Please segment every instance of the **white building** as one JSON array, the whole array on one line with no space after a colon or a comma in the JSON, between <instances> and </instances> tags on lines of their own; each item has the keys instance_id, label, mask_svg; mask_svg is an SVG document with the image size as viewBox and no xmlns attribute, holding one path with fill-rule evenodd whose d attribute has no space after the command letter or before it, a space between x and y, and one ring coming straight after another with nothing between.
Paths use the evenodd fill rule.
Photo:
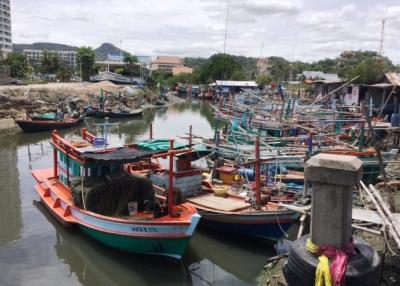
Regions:
<instances>
[{"instance_id":1,"label":"white building","mask_svg":"<svg viewBox=\"0 0 400 286\"><path fill-rule=\"evenodd\" d=\"M12 46L11 25L10 4L10 0L0 0L0 49L1 53L6 54L12 52Z\"/></svg>"},{"instance_id":2,"label":"white building","mask_svg":"<svg viewBox=\"0 0 400 286\"><path fill-rule=\"evenodd\" d=\"M23 53L27 58L30 63L40 62L45 51L49 53L57 54L60 60L60 62L71 67L75 67L76 63L77 52L75 51L53 50L31 49L23 49Z\"/></svg>"}]
</instances>

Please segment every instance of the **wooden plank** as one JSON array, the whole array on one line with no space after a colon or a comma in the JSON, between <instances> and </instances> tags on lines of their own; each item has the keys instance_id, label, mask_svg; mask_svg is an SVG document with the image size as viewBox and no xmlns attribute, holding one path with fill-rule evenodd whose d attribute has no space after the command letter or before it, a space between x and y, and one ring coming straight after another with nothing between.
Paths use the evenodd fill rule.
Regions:
<instances>
[{"instance_id":1,"label":"wooden plank","mask_svg":"<svg viewBox=\"0 0 400 286\"><path fill-rule=\"evenodd\" d=\"M187 201L196 205L202 206L208 208L223 211L231 212L241 210L250 207L250 204L240 200L227 197L228 198L218 197L213 194L208 194L210 195L198 196L200 197L189 198Z\"/></svg>"},{"instance_id":2,"label":"wooden plank","mask_svg":"<svg viewBox=\"0 0 400 286\"><path fill-rule=\"evenodd\" d=\"M383 221L377 212L372 210L356 208L353 208L352 212L352 216L353 220L357 220L381 225L383 224Z\"/></svg>"}]
</instances>

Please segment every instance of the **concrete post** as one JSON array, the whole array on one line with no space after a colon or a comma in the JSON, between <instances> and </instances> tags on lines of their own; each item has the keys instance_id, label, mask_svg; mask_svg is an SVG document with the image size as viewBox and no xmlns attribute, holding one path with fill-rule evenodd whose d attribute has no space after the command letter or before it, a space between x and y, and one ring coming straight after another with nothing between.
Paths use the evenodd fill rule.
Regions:
<instances>
[{"instance_id":1,"label":"concrete post","mask_svg":"<svg viewBox=\"0 0 400 286\"><path fill-rule=\"evenodd\" d=\"M353 187L358 184L362 176L362 161L354 156L347 156L321 153L313 157L307 161L305 169L305 180L312 183L312 204L311 227L311 241L319 246L328 244L340 249L350 242L352 231L352 201Z\"/></svg>"}]
</instances>

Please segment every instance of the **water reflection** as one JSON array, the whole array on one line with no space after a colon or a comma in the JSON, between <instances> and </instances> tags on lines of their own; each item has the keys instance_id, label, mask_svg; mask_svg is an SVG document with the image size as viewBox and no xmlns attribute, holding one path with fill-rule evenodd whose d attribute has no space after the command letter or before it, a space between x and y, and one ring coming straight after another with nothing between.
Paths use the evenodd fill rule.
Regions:
<instances>
[{"instance_id":1,"label":"water reflection","mask_svg":"<svg viewBox=\"0 0 400 286\"><path fill-rule=\"evenodd\" d=\"M58 258L63 261L68 265L71 272L75 273L79 281L84 285L157 285L161 284L172 285L191 285L190 277L183 264L177 261L156 257L129 254L112 249L101 244L82 233L78 229L62 227L49 213L45 208L42 203L34 201L33 204L54 228L56 233L56 242L54 246Z\"/></svg>"},{"instance_id":2,"label":"water reflection","mask_svg":"<svg viewBox=\"0 0 400 286\"><path fill-rule=\"evenodd\" d=\"M20 232L22 227L20 195L18 191L19 187L19 182L17 166L17 146L16 141L12 140L8 137L0 137L0 162L2 166L0 173L0 247L4 244L17 240L20 236Z\"/></svg>"}]
</instances>

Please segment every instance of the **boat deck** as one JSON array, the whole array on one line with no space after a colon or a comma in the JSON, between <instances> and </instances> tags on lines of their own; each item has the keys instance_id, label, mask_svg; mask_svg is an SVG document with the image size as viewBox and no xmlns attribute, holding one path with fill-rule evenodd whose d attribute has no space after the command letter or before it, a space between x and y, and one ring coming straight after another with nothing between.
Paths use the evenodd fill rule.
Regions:
<instances>
[{"instance_id":1,"label":"boat deck","mask_svg":"<svg viewBox=\"0 0 400 286\"><path fill-rule=\"evenodd\" d=\"M207 194L196 197L187 199L187 201L196 205L216 210L230 212L238 211L249 208L251 205L243 200L241 200L229 197L224 198L216 196L213 194Z\"/></svg>"}]
</instances>

